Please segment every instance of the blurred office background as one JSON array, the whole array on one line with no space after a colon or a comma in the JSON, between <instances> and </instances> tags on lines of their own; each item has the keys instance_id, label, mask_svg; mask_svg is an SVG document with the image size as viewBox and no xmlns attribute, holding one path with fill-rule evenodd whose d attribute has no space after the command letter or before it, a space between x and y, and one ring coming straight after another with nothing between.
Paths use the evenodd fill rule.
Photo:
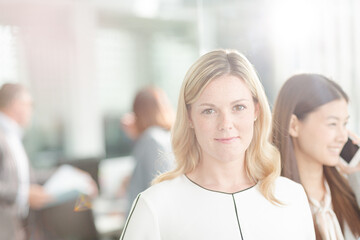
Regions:
<instances>
[{"instance_id":1,"label":"blurred office background","mask_svg":"<svg viewBox=\"0 0 360 240\"><path fill-rule=\"evenodd\" d=\"M236 49L245 54L255 66L272 105L281 85L289 76L299 72L314 72L324 74L341 84L351 98L350 110L351 118L349 126L354 131L360 134L360 94L360 5L360 1L352 0L177 0L0 0L0 84L11 81L25 84L33 95L35 110L32 124L26 135L25 144L33 165L38 168L45 168L57 165L61 161L97 157L101 159L108 159L130 155L132 144L120 127L120 117L130 110L134 95L140 87L152 84L165 89L175 108L180 86L186 71L199 55L216 48L229 48Z\"/></svg>"}]
</instances>

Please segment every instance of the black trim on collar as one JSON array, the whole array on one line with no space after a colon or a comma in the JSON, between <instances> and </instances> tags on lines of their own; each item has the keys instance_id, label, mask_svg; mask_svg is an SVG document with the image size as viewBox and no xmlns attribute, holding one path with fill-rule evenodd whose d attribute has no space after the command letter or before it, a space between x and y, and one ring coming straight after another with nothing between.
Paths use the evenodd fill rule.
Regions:
<instances>
[{"instance_id":1,"label":"black trim on collar","mask_svg":"<svg viewBox=\"0 0 360 240\"><path fill-rule=\"evenodd\" d=\"M231 193L225 192L214 190L209 189L202 186L192 180L187 176L184 174L185 177L192 183L203 189L208 191L220 193L225 194L231 195L239 193L250 189L256 186L257 184L257 183L252 186L249 187L245 189Z\"/></svg>"}]
</instances>

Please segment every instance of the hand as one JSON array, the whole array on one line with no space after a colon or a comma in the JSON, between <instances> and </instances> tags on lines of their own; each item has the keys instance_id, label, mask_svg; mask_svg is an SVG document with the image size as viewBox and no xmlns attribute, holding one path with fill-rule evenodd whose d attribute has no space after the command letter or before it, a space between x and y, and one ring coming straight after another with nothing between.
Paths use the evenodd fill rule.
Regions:
<instances>
[{"instance_id":1,"label":"hand","mask_svg":"<svg viewBox=\"0 0 360 240\"><path fill-rule=\"evenodd\" d=\"M351 138L353 143L359 145L360 145L360 137L358 136L354 133L350 131L348 131L348 134L350 138Z\"/></svg>"},{"instance_id":2,"label":"hand","mask_svg":"<svg viewBox=\"0 0 360 240\"><path fill-rule=\"evenodd\" d=\"M360 162L355 166L351 167L347 165L347 164L342 161L340 161L340 162L337 166L341 172L348 175L353 173L358 172L360 171ZM349 136L354 144L360 145L360 137L359 137L354 133L350 131L348 131Z\"/></svg>"},{"instance_id":3,"label":"hand","mask_svg":"<svg viewBox=\"0 0 360 240\"><path fill-rule=\"evenodd\" d=\"M44 188L41 185L33 184L29 186L29 204L30 208L35 209L39 209L48 203L50 203L53 199L53 197L47 193L46 192Z\"/></svg>"},{"instance_id":4,"label":"hand","mask_svg":"<svg viewBox=\"0 0 360 240\"><path fill-rule=\"evenodd\" d=\"M351 167L347 164L342 161L341 160L339 164L337 164L338 170L340 170L341 173L349 175L353 173L358 172L360 171L360 162L355 166Z\"/></svg>"},{"instance_id":5,"label":"hand","mask_svg":"<svg viewBox=\"0 0 360 240\"><path fill-rule=\"evenodd\" d=\"M135 140L138 136L139 135L135 122L136 118L134 113L126 113L121 119L121 125L123 129L127 135L130 139Z\"/></svg>"}]
</instances>

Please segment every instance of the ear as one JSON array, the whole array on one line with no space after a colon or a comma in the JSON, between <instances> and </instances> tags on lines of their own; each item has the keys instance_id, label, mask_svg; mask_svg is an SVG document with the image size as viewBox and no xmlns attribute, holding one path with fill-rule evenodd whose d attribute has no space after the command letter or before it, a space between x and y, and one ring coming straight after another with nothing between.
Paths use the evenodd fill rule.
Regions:
<instances>
[{"instance_id":1,"label":"ear","mask_svg":"<svg viewBox=\"0 0 360 240\"><path fill-rule=\"evenodd\" d=\"M298 137L299 131L299 123L300 123L297 117L295 116L297 115L292 114L290 119L289 128L289 135L292 137Z\"/></svg>"}]
</instances>

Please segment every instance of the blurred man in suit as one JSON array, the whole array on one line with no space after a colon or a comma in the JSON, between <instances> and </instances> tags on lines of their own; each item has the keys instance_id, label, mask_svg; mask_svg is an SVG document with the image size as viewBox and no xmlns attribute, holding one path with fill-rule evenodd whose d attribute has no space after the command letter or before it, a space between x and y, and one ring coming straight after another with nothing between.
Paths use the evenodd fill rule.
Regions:
<instances>
[{"instance_id":1,"label":"blurred man in suit","mask_svg":"<svg viewBox=\"0 0 360 240\"><path fill-rule=\"evenodd\" d=\"M44 190L42 186L33 183L30 164L23 146L22 141L23 130L30 122L32 111L32 98L26 88L19 84L5 83L0 90L0 239L19 240L26 239L26 220L30 209L37 209L51 201L51 197Z\"/></svg>"}]
</instances>

